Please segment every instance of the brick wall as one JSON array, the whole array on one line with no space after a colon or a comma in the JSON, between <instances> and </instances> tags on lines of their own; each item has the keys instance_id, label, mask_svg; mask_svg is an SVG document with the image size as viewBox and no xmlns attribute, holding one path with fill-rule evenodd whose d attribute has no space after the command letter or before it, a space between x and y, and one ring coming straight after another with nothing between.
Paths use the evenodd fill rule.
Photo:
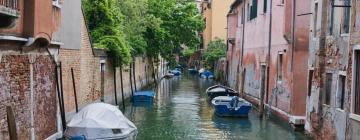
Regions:
<instances>
[{"instance_id":1,"label":"brick wall","mask_svg":"<svg viewBox=\"0 0 360 140\"><path fill-rule=\"evenodd\" d=\"M96 57L93 52L92 47L90 43L89 36L85 24L83 17L81 19L81 49L60 49L60 59L62 66L62 73L64 96L64 101L67 121L71 120L71 116L75 113L75 103L71 73L71 68L74 68L74 73L78 104L80 109L81 108L93 102L99 102L101 98L101 78L100 61L105 59L104 83L104 102L108 103L115 104L114 67L113 69L112 59L108 57L103 58L101 57ZM140 57L136 57L135 64L136 72L137 88L140 89L140 87L147 85L147 81L150 82L151 75L150 66L147 58ZM123 67L123 77L124 95L125 99L131 97L130 80L128 67ZM121 89L120 68L116 68L116 83L118 103L122 102Z\"/></svg>"},{"instance_id":2,"label":"brick wall","mask_svg":"<svg viewBox=\"0 0 360 140\"><path fill-rule=\"evenodd\" d=\"M40 55L38 56L32 57L34 61L30 63L30 58L28 55L8 54L3 54L0 63L0 135L0 139L9 139L6 112L6 106L11 106L14 112L17 129L18 139L30 139L31 135L31 114L33 109L34 118L33 122L34 122L35 135L36 139L44 139L57 132L56 118L57 104L56 98L55 75L54 77L55 65L49 56ZM30 98L32 94L34 98ZM34 85L31 87L31 82Z\"/></svg>"}]
</instances>

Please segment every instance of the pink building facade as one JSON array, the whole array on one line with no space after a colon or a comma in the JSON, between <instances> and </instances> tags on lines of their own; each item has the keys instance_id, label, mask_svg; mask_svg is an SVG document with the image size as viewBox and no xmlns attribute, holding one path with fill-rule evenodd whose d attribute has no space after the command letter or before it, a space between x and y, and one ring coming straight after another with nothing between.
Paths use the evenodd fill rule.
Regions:
<instances>
[{"instance_id":1,"label":"pink building facade","mask_svg":"<svg viewBox=\"0 0 360 140\"><path fill-rule=\"evenodd\" d=\"M293 7L292 0L273 0L271 9L270 0L236 0L232 5L228 15L228 41L227 64L227 81L230 86L240 91L242 96L250 101L261 109L262 103L268 108L271 106L271 112L287 121L295 126L299 126L304 125L306 105L307 85L306 72L307 74L308 46L308 36L310 20L309 11L310 0L305 0L297 4L292 15ZM270 14L272 8L272 13L271 32L270 29ZM292 38L295 38L294 43Z\"/></svg>"}]
</instances>

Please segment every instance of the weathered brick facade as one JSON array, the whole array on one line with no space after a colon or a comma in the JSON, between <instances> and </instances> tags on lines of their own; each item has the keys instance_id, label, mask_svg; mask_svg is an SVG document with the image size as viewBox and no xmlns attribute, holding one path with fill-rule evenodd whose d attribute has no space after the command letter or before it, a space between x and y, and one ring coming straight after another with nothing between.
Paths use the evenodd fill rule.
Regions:
<instances>
[{"instance_id":1,"label":"weathered brick facade","mask_svg":"<svg viewBox=\"0 0 360 140\"><path fill-rule=\"evenodd\" d=\"M353 76L353 63L354 61L352 57L359 43L359 25L358 18L360 6L359 5L359 0L333 0L320 0L312 2L312 16L310 37L309 56L308 64L309 66L309 91L307 101L307 114L305 130L316 139L320 139L333 140L337 139L342 140L346 139L349 140L358 139L360 130L360 116L353 113L355 92L351 89L360 85L354 85Z\"/></svg>"},{"instance_id":2,"label":"weathered brick facade","mask_svg":"<svg viewBox=\"0 0 360 140\"><path fill-rule=\"evenodd\" d=\"M17 126L18 139L31 139L31 122L33 121L35 132L35 139L44 139L57 132L56 115L57 108L55 80L55 64L49 56L43 55L34 56L18 54L5 54L2 54L0 66L0 98L1 102L0 107L1 112L0 115L0 139L9 139L7 127L6 106L11 106L14 112ZM32 112L34 120L31 120L31 116Z\"/></svg>"},{"instance_id":3,"label":"weathered brick facade","mask_svg":"<svg viewBox=\"0 0 360 140\"><path fill-rule=\"evenodd\" d=\"M83 16L81 16L81 45L80 49L67 49L61 48L59 56L62 68L62 79L64 95L64 102L66 114L66 120L68 121L75 112L75 102L71 71L72 67L74 71L75 83L76 88L78 105L80 109L85 106L94 102L100 102L102 98L101 91L101 63L104 63L105 68L104 71L104 102L112 104L115 104L114 69L111 57L103 56L97 56L93 50ZM146 57L136 57L135 60L136 86L138 90L152 82L151 77L152 70ZM123 70L123 78L124 94L125 100L131 96L129 69L125 67ZM120 75L120 68L116 67L116 83L118 103L122 103Z\"/></svg>"}]
</instances>

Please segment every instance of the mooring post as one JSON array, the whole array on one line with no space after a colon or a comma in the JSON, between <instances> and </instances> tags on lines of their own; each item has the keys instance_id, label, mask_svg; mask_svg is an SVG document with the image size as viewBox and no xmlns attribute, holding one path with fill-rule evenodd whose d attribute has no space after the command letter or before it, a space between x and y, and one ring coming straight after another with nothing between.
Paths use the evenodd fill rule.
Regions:
<instances>
[{"instance_id":1,"label":"mooring post","mask_svg":"<svg viewBox=\"0 0 360 140\"><path fill-rule=\"evenodd\" d=\"M133 67L133 71L134 85L135 91L136 93L137 89L136 82L137 84L136 77L136 70L135 66L136 62L136 58L134 58Z\"/></svg>"},{"instance_id":2,"label":"mooring post","mask_svg":"<svg viewBox=\"0 0 360 140\"><path fill-rule=\"evenodd\" d=\"M6 106L7 117L8 127L9 134L10 138L10 140L17 140L17 136L16 123L13 111L11 107L12 106Z\"/></svg>"},{"instance_id":3,"label":"mooring post","mask_svg":"<svg viewBox=\"0 0 360 140\"><path fill-rule=\"evenodd\" d=\"M124 96L123 83L123 79L122 70L123 72L122 65L122 61L120 64L120 77L121 81L120 79L121 87L122 101L123 108L125 111L125 103Z\"/></svg>"},{"instance_id":4,"label":"mooring post","mask_svg":"<svg viewBox=\"0 0 360 140\"><path fill-rule=\"evenodd\" d=\"M117 67L113 66L114 76L114 90L115 100L115 104L118 105L117 96L117 92L116 79L116 68Z\"/></svg>"},{"instance_id":5,"label":"mooring post","mask_svg":"<svg viewBox=\"0 0 360 140\"><path fill-rule=\"evenodd\" d=\"M130 63L130 69L129 73L130 83L131 93L132 97L131 95L131 101L132 101L134 93L132 83L133 85L132 78L132 66Z\"/></svg>"},{"instance_id":6,"label":"mooring post","mask_svg":"<svg viewBox=\"0 0 360 140\"><path fill-rule=\"evenodd\" d=\"M76 112L78 112L78 104L77 99L76 88L74 74L73 68L71 68L72 80L73 85L74 95L75 102Z\"/></svg>"}]
</instances>

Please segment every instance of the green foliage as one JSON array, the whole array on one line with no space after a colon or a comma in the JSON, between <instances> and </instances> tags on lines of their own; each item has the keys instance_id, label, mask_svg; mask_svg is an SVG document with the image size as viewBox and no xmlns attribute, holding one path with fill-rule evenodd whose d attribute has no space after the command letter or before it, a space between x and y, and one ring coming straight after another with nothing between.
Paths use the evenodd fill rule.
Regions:
<instances>
[{"instance_id":1,"label":"green foliage","mask_svg":"<svg viewBox=\"0 0 360 140\"><path fill-rule=\"evenodd\" d=\"M197 32L204 30L204 23L199 13L198 13L195 1L185 0L180 1L178 0L148 0L148 13L150 17L149 23L159 23L150 25L152 26L147 26L145 37L148 44L147 54L151 56L155 56L160 55L166 59L171 62L174 61L174 54L180 54L181 45L185 45L191 48L198 46L200 42L199 35L198 37Z\"/></svg>"},{"instance_id":2,"label":"green foliage","mask_svg":"<svg viewBox=\"0 0 360 140\"><path fill-rule=\"evenodd\" d=\"M215 68L214 67L214 65L220 58L225 57L226 53L226 45L222 39L216 38L215 40L210 42L207 48L202 54L202 60L205 66L210 68L211 69Z\"/></svg>"},{"instance_id":3,"label":"green foliage","mask_svg":"<svg viewBox=\"0 0 360 140\"><path fill-rule=\"evenodd\" d=\"M195 53L195 49L193 48L188 48L190 49L187 49L183 52L183 56L187 59L188 59Z\"/></svg>"},{"instance_id":4,"label":"green foliage","mask_svg":"<svg viewBox=\"0 0 360 140\"><path fill-rule=\"evenodd\" d=\"M125 38L125 36L123 32L124 26L123 27L124 16L121 12L117 0L83 0L83 7L89 30L90 30L90 35L94 44L98 48L104 48L113 58L115 62L115 66L119 66L121 64L126 64L124 65L130 64L131 60L131 55L129 53L132 49L128 42Z\"/></svg>"},{"instance_id":5,"label":"green foliage","mask_svg":"<svg viewBox=\"0 0 360 140\"><path fill-rule=\"evenodd\" d=\"M146 55L155 59L160 55L171 63L175 62L175 54L181 54L181 45L185 45L190 48L193 48L199 45L200 41L197 32L204 30L204 23L196 6L195 1L191 0L83 0L83 7L93 43L95 43L95 47L104 48L114 57L115 61L123 61L126 65L131 61L131 57L135 57L137 55Z\"/></svg>"},{"instance_id":6,"label":"green foliage","mask_svg":"<svg viewBox=\"0 0 360 140\"><path fill-rule=\"evenodd\" d=\"M128 46L126 41L122 40L124 39L117 36L105 36L100 39L100 41L95 45L100 48L104 48L114 59L114 64L117 66L121 65L122 63L126 64L130 64L131 62L131 55L130 50L125 46Z\"/></svg>"}]
</instances>

